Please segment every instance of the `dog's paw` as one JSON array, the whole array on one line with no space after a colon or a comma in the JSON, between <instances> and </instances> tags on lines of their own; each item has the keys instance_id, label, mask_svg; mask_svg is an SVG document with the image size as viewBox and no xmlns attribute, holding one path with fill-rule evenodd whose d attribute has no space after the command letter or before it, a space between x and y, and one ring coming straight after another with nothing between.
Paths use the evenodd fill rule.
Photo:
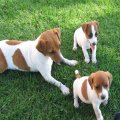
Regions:
<instances>
[{"instance_id":1,"label":"dog's paw","mask_svg":"<svg viewBox=\"0 0 120 120\"><path fill-rule=\"evenodd\" d=\"M96 119L98 120L104 120L103 117L104 116L100 116L100 117Z\"/></svg>"},{"instance_id":2,"label":"dog's paw","mask_svg":"<svg viewBox=\"0 0 120 120\"><path fill-rule=\"evenodd\" d=\"M75 108L79 108L79 103L78 102L74 102L74 106Z\"/></svg>"},{"instance_id":3,"label":"dog's paw","mask_svg":"<svg viewBox=\"0 0 120 120\"><path fill-rule=\"evenodd\" d=\"M70 60L70 61L69 65L74 66L78 64L78 61L74 60Z\"/></svg>"},{"instance_id":4,"label":"dog's paw","mask_svg":"<svg viewBox=\"0 0 120 120\"><path fill-rule=\"evenodd\" d=\"M86 59L85 57L85 62L88 63L90 62L90 59L88 58Z\"/></svg>"},{"instance_id":5,"label":"dog's paw","mask_svg":"<svg viewBox=\"0 0 120 120\"><path fill-rule=\"evenodd\" d=\"M97 62L96 58L94 58L93 60L92 58L92 63L96 64Z\"/></svg>"},{"instance_id":6,"label":"dog's paw","mask_svg":"<svg viewBox=\"0 0 120 120\"><path fill-rule=\"evenodd\" d=\"M107 100L103 102L103 105L106 106L108 102Z\"/></svg>"},{"instance_id":7,"label":"dog's paw","mask_svg":"<svg viewBox=\"0 0 120 120\"><path fill-rule=\"evenodd\" d=\"M70 92L69 88L64 85L62 85L61 88L61 90L64 95L68 95Z\"/></svg>"},{"instance_id":8,"label":"dog's paw","mask_svg":"<svg viewBox=\"0 0 120 120\"><path fill-rule=\"evenodd\" d=\"M73 51L76 51L77 49L77 47L73 47Z\"/></svg>"}]
</instances>

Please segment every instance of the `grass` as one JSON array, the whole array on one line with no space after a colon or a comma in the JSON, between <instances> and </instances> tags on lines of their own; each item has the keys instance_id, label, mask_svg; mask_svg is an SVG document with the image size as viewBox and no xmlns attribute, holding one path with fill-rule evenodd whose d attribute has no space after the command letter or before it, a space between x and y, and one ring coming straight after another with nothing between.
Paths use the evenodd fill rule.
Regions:
<instances>
[{"instance_id":1,"label":"grass","mask_svg":"<svg viewBox=\"0 0 120 120\"><path fill-rule=\"evenodd\" d=\"M48 83L43 80L42 76L38 73L28 73L16 71L9 70L0 75L0 120L65 120L95 120L95 115L92 106L82 103L80 104L80 108L76 110L73 106L72 89L72 84L75 77L74 74L74 70L79 69L82 75L88 75L93 72L98 70L102 70L109 71L113 74L113 81L112 86L110 91L110 95L109 102L107 106L100 106L105 120L112 120L115 113L120 111L120 46L120 4L119 0L74 0L22 0L0 0L0 40L5 39L20 39L25 40L30 39L34 40L38 37L40 33L48 29L56 27L60 27L62 30L62 44L61 49L64 56L70 59L75 59L79 61L78 65L74 67L63 65L59 66L55 64L53 66L52 74L55 78L64 83L71 89L71 94L67 96L63 96L59 89ZM98 62L96 65L91 63L87 64L84 62L82 52L79 48L76 53L72 51L73 39L73 34L75 30L83 23L92 20L98 20L100 24L99 33L99 41L97 55Z\"/></svg>"}]
</instances>

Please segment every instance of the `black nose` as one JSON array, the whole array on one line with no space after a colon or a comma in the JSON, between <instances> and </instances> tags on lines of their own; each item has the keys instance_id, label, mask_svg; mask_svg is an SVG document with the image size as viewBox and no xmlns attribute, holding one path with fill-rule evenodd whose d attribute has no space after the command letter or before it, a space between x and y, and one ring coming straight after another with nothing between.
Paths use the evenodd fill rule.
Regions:
<instances>
[{"instance_id":1,"label":"black nose","mask_svg":"<svg viewBox=\"0 0 120 120\"><path fill-rule=\"evenodd\" d=\"M101 98L103 101L105 99L105 95L102 95Z\"/></svg>"},{"instance_id":2,"label":"black nose","mask_svg":"<svg viewBox=\"0 0 120 120\"><path fill-rule=\"evenodd\" d=\"M97 44L95 42L91 44L94 46Z\"/></svg>"}]
</instances>

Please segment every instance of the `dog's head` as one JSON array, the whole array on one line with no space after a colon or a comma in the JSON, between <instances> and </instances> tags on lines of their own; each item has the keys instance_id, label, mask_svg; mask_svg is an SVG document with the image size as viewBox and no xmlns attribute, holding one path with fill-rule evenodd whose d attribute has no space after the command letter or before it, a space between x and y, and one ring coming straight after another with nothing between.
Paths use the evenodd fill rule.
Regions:
<instances>
[{"instance_id":1,"label":"dog's head","mask_svg":"<svg viewBox=\"0 0 120 120\"><path fill-rule=\"evenodd\" d=\"M42 33L38 41L36 48L38 51L42 53L46 56L50 56L53 61L57 63L60 63L61 59L60 54L60 47L61 43L60 39L61 33L60 28L53 28L55 29L51 29L46 31Z\"/></svg>"},{"instance_id":2,"label":"dog's head","mask_svg":"<svg viewBox=\"0 0 120 120\"><path fill-rule=\"evenodd\" d=\"M112 76L111 73L102 71L98 71L96 72L91 74L88 79L89 83L91 87L96 93L99 99L103 101L108 99L108 92L110 88L112 80Z\"/></svg>"},{"instance_id":3,"label":"dog's head","mask_svg":"<svg viewBox=\"0 0 120 120\"><path fill-rule=\"evenodd\" d=\"M96 21L92 21L90 22L89 22L82 24L82 28L86 36L86 37L90 43L92 49L94 49L95 45L97 45L97 41L98 31L99 23Z\"/></svg>"}]
</instances>

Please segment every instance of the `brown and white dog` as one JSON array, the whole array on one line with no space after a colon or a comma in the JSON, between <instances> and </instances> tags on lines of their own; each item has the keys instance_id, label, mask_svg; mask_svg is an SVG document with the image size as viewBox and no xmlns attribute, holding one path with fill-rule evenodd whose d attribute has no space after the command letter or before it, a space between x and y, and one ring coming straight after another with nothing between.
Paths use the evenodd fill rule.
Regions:
<instances>
[{"instance_id":1,"label":"brown and white dog","mask_svg":"<svg viewBox=\"0 0 120 120\"><path fill-rule=\"evenodd\" d=\"M94 110L97 118L97 120L103 120L103 117L100 109L99 108L101 103L104 103L102 104L106 105L108 101L108 92L110 88L112 80L112 76L111 73L102 71L98 71L94 73L93 73L89 76L80 77L79 71L77 70L75 71L76 79L73 84L73 88L74 102L74 107L78 108L79 107L78 98L82 99L80 100L82 101L89 104L92 104Z\"/></svg>"},{"instance_id":2,"label":"brown and white dog","mask_svg":"<svg viewBox=\"0 0 120 120\"><path fill-rule=\"evenodd\" d=\"M87 49L90 49L91 47L92 53L92 62L95 63L97 62L96 58L97 42L98 29L99 23L96 21L93 21L89 22L82 24L82 26L75 31L74 35L74 39L73 50L77 50L77 45L79 45L82 49L85 59L85 62L88 63L90 62L90 59L88 54Z\"/></svg>"},{"instance_id":3,"label":"brown and white dog","mask_svg":"<svg viewBox=\"0 0 120 120\"><path fill-rule=\"evenodd\" d=\"M44 32L34 41L26 41L8 40L4 40L0 41L0 73L2 73L7 69L19 70L24 71L31 71L35 72L39 71L44 78L44 79L50 83L55 85L55 86L59 87L63 94L69 94L69 88L64 85L60 82L55 79L51 76L51 72L53 61L57 63L61 63L61 62L65 63L69 65L73 65L73 66L77 64L77 61L73 60L69 60L63 57L60 51L61 40L60 42L60 40L61 32L59 28L53 28L55 29L48 30Z\"/></svg>"}]
</instances>

